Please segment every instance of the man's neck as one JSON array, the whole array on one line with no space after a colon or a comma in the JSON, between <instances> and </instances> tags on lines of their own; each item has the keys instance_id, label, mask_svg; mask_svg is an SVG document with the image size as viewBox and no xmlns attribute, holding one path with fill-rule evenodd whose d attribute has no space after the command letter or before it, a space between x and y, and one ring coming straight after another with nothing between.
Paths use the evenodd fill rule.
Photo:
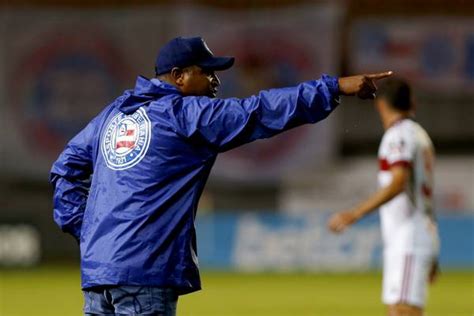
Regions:
<instances>
[{"instance_id":1,"label":"man's neck","mask_svg":"<svg viewBox=\"0 0 474 316\"><path fill-rule=\"evenodd\" d=\"M170 79L167 75L160 75L155 78L159 80L165 82L179 89L177 85L171 80Z\"/></svg>"},{"instance_id":2,"label":"man's neck","mask_svg":"<svg viewBox=\"0 0 474 316\"><path fill-rule=\"evenodd\" d=\"M410 117L410 113L406 112L393 112L391 113L386 115L386 116L383 121L384 129L387 130L398 122L402 120L406 119Z\"/></svg>"}]
</instances>

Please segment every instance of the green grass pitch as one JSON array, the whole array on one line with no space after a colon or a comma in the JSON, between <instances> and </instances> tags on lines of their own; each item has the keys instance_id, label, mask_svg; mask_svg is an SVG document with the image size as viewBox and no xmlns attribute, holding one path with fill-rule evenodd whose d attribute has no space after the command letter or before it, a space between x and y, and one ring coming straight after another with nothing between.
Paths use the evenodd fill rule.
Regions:
<instances>
[{"instance_id":1,"label":"green grass pitch","mask_svg":"<svg viewBox=\"0 0 474 316\"><path fill-rule=\"evenodd\" d=\"M385 310L380 301L381 275L377 273L347 274L246 274L211 272L204 272L202 276L204 291L180 297L178 308L178 316L307 316L311 315L324 316L380 316L385 314ZM21 270L0 269L0 316L34 316L81 316L82 297L79 287L79 270L75 267L50 266L37 269ZM474 271L467 272L444 272L436 284L432 286L426 316L474 316Z\"/></svg>"}]
</instances>

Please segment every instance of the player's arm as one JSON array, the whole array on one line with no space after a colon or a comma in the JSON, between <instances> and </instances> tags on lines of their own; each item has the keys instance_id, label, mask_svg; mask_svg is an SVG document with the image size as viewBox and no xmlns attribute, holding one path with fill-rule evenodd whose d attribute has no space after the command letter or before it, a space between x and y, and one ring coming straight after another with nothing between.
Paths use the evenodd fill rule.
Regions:
<instances>
[{"instance_id":1,"label":"player's arm","mask_svg":"<svg viewBox=\"0 0 474 316\"><path fill-rule=\"evenodd\" d=\"M327 117L339 105L339 95L357 95L362 98L371 98L376 89L374 81L392 74L390 72L373 75L364 75L340 78L325 76L318 80L304 82L294 87L281 88L262 91L257 95L247 98L213 99L205 97L189 97L183 98L181 117L178 118L180 129L185 136L189 138L198 137L216 147L216 150L222 152L253 141L259 139L268 138L290 129L304 124L315 123Z\"/></svg>"},{"instance_id":2,"label":"player's arm","mask_svg":"<svg viewBox=\"0 0 474 316\"><path fill-rule=\"evenodd\" d=\"M91 175L93 170L93 163L92 159L93 151L93 139L95 135L95 125L93 120L89 125L73 138L67 145L65 149L53 165L50 174L50 182L53 186L54 192L53 202L54 210L54 220L63 231L69 233L79 240L83 217L89 192Z\"/></svg>"},{"instance_id":3,"label":"player's arm","mask_svg":"<svg viewBox=\"0 0 474 316\"><path fill-rule=\"evenodd\" d=\"M411 169L406 164L395 164L390 169L392 176L392 182L388 185L380 189L371 196L352 209L334 214L330 219L327 226L334 232L338 233L344 231L349 226L368 214L374 211L382 205L392 199L405 190L410 177Z\"/></svg>"}]
</instances>

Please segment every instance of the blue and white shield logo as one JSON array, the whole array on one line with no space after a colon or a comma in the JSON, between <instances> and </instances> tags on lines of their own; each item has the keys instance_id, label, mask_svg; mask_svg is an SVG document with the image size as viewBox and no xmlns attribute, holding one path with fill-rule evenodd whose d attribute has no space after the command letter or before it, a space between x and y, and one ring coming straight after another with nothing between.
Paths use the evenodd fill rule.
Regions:
<instances>
[{"instance_id":1,"label":"blue and white shield logo","mask_svg":"<svg viewBox=\"0 0 474 316\"><path fill-rule=\"evenodd\" d=\"M144 109L140 108L134 113L130 115L120 113L113 117L105 130L101 146L104 159L108 167L114 170L124 170L133 167L141 161L147 152L150 143L151 129L151 123Z\"/></svg>"}]
</instances>

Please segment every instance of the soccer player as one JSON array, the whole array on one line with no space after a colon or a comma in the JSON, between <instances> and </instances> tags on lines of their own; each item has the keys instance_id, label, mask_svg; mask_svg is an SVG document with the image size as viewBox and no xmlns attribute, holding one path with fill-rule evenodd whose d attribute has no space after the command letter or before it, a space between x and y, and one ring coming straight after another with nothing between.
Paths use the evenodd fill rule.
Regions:
<instances>
[{"instance_id":1,"label":"soccer player","mask_svg":"<svg viewBox=\"0 0 474 316\"><path fill-rule=\"evenodd\" d=\"M234 64L234 57L215 57L201 38L179 38L172 40L161 49L155 64L156 78L138 77L135 88L127 91L110 104L71 140L52 167L50 180L54 187L54 219L62 230L73 235L80 244L82 288L84 292L86 315L148 315L171 316L176 314L178 296L201 289L198 266L195 227L195 217L199 199L218 154L258 139L267 138L304 124L317 122L327 117L339 105L339 95L356 95L362 98L372 98L375 91L375 80L392 75L391 72L338 78L325 75L320 79L308 81L292 87L263 91L254 96L242 99L218 99L216 95L220 82L215 71L228 69Z\"/></svg>"},{"instance_id":2,"label":"soccer player","mask_svg":"<svg viewBox=\"0 0 474 316\"><path fill-rule=\"evenodd\" d=\"M433 203L432 199L433 185L434 151L432 143L427 133L412 117L414 113L414 106L409 85L401 79L389 78L378 89L375 105L382 121L385 132L381 142L378 155L380 168L378 178L380 190L352 209L335 214L329 219L328 226L333 232L340 233L366 215L380 207L381 222L384 248L383 287L383 301L388 307L388 316L422 316L425 302L427 283L434 280L437 273L438 237L433 211Z\"/></svg>"}]
</instances>

